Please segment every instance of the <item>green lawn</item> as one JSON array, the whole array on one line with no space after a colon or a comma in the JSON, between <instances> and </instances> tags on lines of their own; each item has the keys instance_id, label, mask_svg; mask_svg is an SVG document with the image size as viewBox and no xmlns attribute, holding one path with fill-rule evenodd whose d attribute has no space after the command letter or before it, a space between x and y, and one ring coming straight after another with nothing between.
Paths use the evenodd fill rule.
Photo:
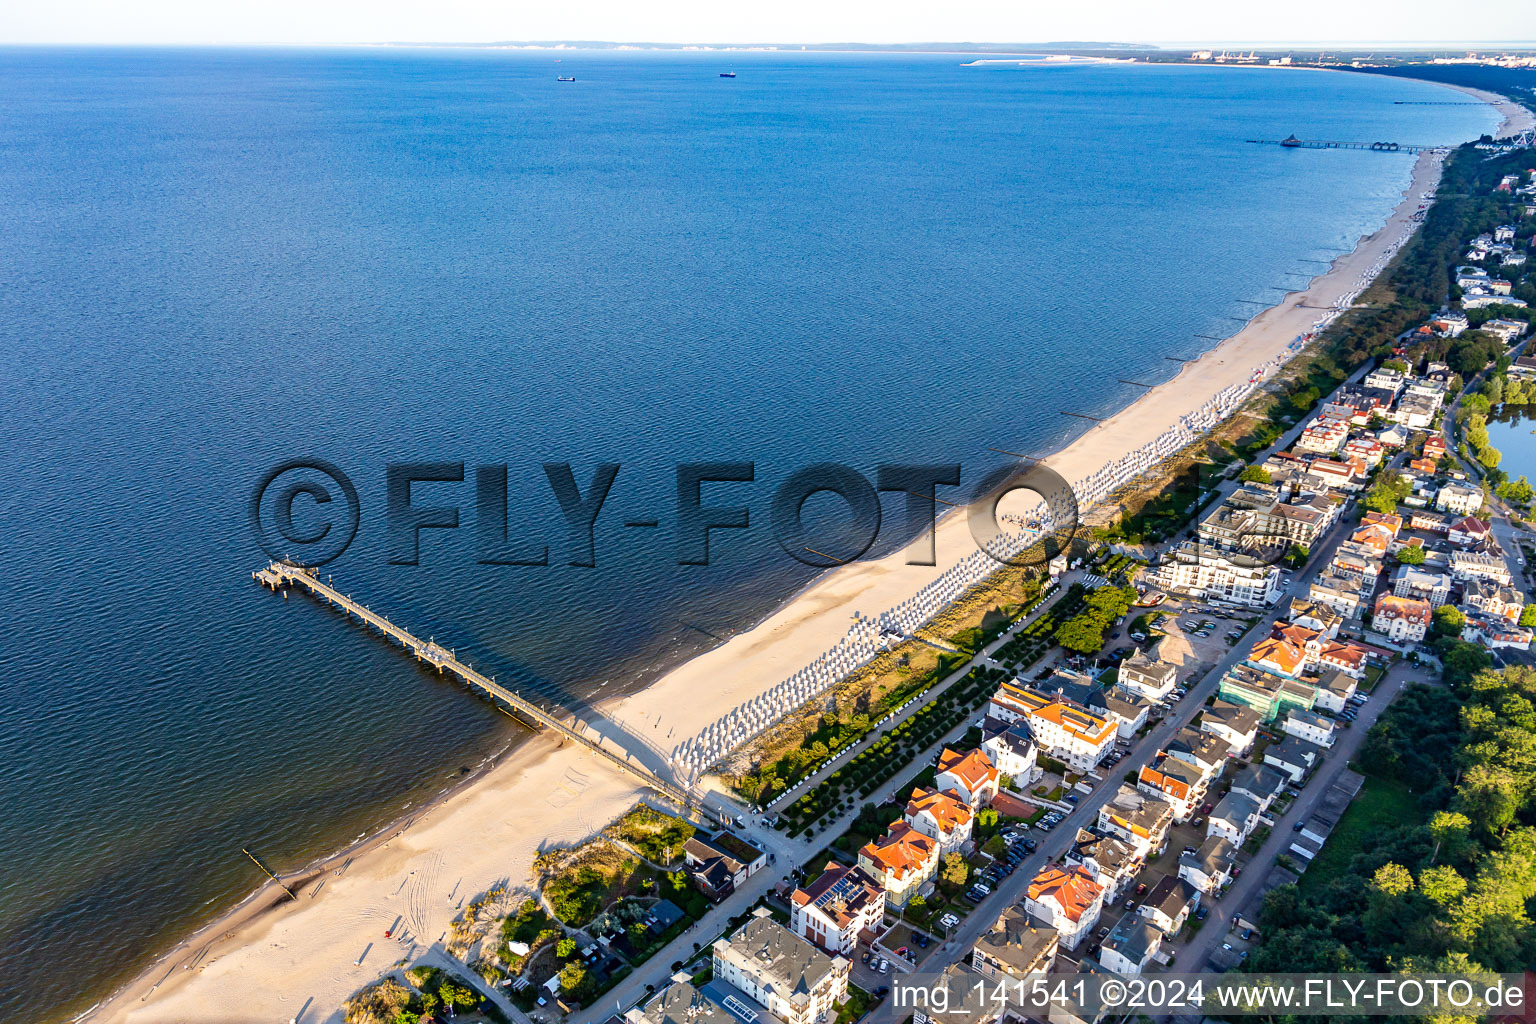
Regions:
<instances>
[{"instance_id":1,"label":"green lawn","mask_svg":"<svg viewBox=\"0 0 1536 1024\"><path fill-rule=\"evenodd\" d=\"M1418 823L1426 818L1421 802L1404 783L1368 776L1362 788L1317 856L1299 880L1299 889L1309 893L1343 874L1351 860L1360 852L1365 837L1381 827Z\"/></svg>"}]
</instances>

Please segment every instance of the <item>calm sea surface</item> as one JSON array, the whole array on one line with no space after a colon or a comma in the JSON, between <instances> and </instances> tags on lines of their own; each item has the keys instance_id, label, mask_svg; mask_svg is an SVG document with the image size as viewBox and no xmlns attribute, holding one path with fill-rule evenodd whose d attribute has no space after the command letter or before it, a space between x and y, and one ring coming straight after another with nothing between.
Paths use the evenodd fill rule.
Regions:
<instances>
[{"instance_id":1,"label":"calm sea surface","mask_svg":"<svg viewBox=\"0 0 1536 1024\"><path fill-rule=\"evenodd\" d=\"M260 879L240 847L292 869L432 794L516 735L506 718L308 599L275 597L249 580L264 557L248 525L247 502L261 474L284 459L318 455L348 472L362 497L358 538L327 570L348 591L528 693L569 706L616 693L758 618L813 575L778 549L767 526L771 490L795 467L814 462L960 461L970 481L998 463L988 445L1028 452L1058 445L1083 427L1057 410L1107 414L1136 395L1119 377L1156 381L1260 308L1381 222L1408 180L1411 158L1365 152L1300 152L1243 144L1249 136L1455 144L1495 126L1486 107L1395 105L1455 97L1426 83L1341 74L1112 66L967 68L950 56L560 54L435 51L7 51L0 53L0 452L4 462L0 660L0 1016L34 1020L85 1006L164 944L249 892ZM707 485L705 503L751 507L752 529L714 533L710 567L676 565L676 462L754 460L756 482ZM465 461L470 480L417 486L415 504L460 506L463 527L424 533L420 566L389 566L384 513L388 462ZM584 489L599 462L623 464L597 527L597 567L574 568L542 463L569 462ZM508 464L511 534L551 548L548 568L476 564L473 466ZM891 498L879 549L900 540L900 502ZM835 528L836 507L815 499L810 512ZM299 499L301 527L325 510Z\"/></svg>"}]
</instances>

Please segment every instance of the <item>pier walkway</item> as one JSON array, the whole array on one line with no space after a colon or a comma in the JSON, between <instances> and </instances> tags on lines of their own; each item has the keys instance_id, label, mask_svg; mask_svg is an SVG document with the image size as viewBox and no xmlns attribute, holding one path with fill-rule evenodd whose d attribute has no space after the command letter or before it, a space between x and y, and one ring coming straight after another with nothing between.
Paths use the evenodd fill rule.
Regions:
<instances>
[{"instance_id":1,"label":"pier walkway","mask_svg":"<svg viewBox=\"0 0 1536 1024\"><path fill-rule=\"evenodd\" d=\"M662 779L624 754L611 750L598 739L585 733L583 723L573 718L569 724L545 711L457 658L455 652L432 640L424 641L319 579L314 570L274 561L265 568L251 573L255 581L274 590L291 585L300 587L349 615L353 615L399 643L419 660L435 666L440 673L446 671L511 708L516 718L535 730L548 729L586 747L624 773L628 773L691 816L702 812L718 818L718 813L705 810L692 794Z\"/></svg>"},{"instance_id":2,"label":"pier walkway","mask_svg":"<svg viewBox=\"0 0 1536 1024\"><path fill-rule=\"evenodd\" d=\"M1308 140L1298 139L1294 135L1282 140L1247 139L1245 142L1264 145L1276 145L1288 148L1321 149L1344 149L1413 154L1446 148L1442 147L1398 143L1394 142L1373 142L1369 143L1322 140Z\"/></svg>"}]
</instances>

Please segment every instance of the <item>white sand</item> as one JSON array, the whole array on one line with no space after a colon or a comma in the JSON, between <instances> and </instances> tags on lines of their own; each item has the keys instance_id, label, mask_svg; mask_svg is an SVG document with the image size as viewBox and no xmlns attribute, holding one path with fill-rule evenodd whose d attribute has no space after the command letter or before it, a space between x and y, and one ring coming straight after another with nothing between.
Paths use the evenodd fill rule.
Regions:
<instances>
[{"instance_id":1,"label":"white sand","mask_svg":"<svg viewBox=\"0 0 1536 1024\"><path fill-rule=\"evenodd\" d=\"M446 798L386 844L360 852L341 878L325 871L318 896L264 910L271 897L256 898L171 953L97 1011L96 1019L166 1024L286 1021L307 1006L303 1021L340 1020L339 1006L355 990L383 975L409 948L383 934L402 914L411 937L424 946L437 941L457 914L457 896L473 896L501 883L524 884L538 848L579 841L621 813L640 796L635 785L577 747L553 750L542 740L530 743L480 781ZM648 688L608 709L613 723L667 750L800 668L843 636L855 611L874 614L905 599L973 548L963 514L944 518L937 532L938 567L906 566L904 553L831 571L757 627L681 666ZM1300 305L1327 307L1359 287L1357 283L1410 229L1421 195L1438 181L1441 157L1425 153L1415 165L1413 182L1388 222L1304 291L1292 294L1179 374L1048 461L1065 479L1075 480L1145 444L1224 387L1247 380L1253 368L1275 357L1323 314ZM1516 128L1525 126L1498 97L1480 96L1499 105ZM194 969L180 968L212 941ZM368 948L361 967L353 962Z\"/></svg>"}]
</instances>

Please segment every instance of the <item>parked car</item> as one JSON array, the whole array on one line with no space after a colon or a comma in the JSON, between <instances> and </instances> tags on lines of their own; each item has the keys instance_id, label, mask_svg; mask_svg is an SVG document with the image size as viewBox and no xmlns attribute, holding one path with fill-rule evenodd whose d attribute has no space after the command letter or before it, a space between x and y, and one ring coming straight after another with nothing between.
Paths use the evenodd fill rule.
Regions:
<instances>
[{"instance_id":1,"label":"parked car","mask_svg":"<svg viewBox=\"0 0 1536 1024\"><path fill-rule=\"evenodd\" d=\"M1135 892L1136 897L1142 895L1146 892L1148 887L1146 883L1142 883L1137 885Z\"/></svg>"},{"instance_id":2,"label":"parked car","mask_svg":"<svg viewBox=\"0 0 1536 1024\"><path fill-rule=\"evenodd\" d=\"M1129 897L1123 904L1124 909L1129 910L1133 909L1135 906L1135 900Z\"/></svg>"},{"instance_id":3,"label":"parked car","mask_svg":"<svg viewBox=\"0 0 1536 1024\"><path fill-rule=\"evenodd\" d=\"M1200 906L1195 913L1195 919L1198 921L1204 921L1209 913L1209 907L1205 906Z\"/></svg>"}]
</instances>

